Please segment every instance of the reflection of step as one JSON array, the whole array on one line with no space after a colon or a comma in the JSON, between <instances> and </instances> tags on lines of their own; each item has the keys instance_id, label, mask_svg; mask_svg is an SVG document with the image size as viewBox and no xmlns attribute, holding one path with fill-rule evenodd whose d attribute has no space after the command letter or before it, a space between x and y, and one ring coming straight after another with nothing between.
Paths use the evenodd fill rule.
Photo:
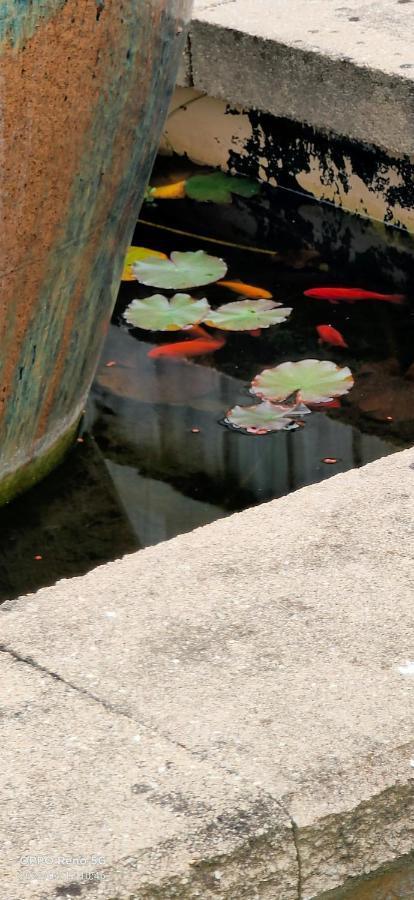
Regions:
<instances>
[{"instance_id":1,"label":"reflection of step","mask_svg":"<svg viewBox=\"0 0 414 900\"><path fill-rule=\"evenodd\" d=\"M150 546L210 523L224 516L225 512L217 506L184 496L168 483L140 475L135 468L118 464L107 460L107 468L140 546Z\"/></svg>"}]
</instances>

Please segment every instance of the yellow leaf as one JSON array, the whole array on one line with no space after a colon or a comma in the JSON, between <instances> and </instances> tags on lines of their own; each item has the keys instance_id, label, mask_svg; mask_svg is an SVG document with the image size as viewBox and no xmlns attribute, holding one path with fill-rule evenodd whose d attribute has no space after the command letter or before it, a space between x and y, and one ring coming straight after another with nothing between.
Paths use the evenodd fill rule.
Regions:
<instances>
[{"instance_id":1,"label":"yellow leaf","mask_svg":"<svg viewBox=\"0 0 414 900\"><path fill-rule=\"evenodd\" d=\"M167 258L166 254L159 251L154 250L142 247L137 247L131 246L128 250L124 264L124 268L121 280L124 281L131 281L136 280L131 269L131 265L139 261L141 261L149 257L155 257L165 259Z\"/></svg>"},{"instance_id":2,"label":"yellow leaf","mask_svg":"<svg viewBox=\"0 0 414 900\"><path fill-rule=\"evenodd\" d=\"M186 196L186 192L185 188L186 182L184 180L171 184L162 185L158 187L153 187L151 190L151 198L158 199L181 199Z\"/></svg>"}]
</instances>

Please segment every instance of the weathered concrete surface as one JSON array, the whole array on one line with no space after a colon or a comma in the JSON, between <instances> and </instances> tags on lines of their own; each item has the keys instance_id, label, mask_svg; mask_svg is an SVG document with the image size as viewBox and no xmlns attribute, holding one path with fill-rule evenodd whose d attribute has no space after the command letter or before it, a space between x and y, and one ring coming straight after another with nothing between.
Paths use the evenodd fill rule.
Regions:
<instances>
[{"instance_id":1,"label":"weathered concrete surface","mask_svg":"<svg viewBox=\"0 0 414 900\"><path fill-rule=\"evenodd\" d=\"M267 898L271 900L309 899L411 851L414 843L413 727L414 677L398 671L413 656L414 450L393 456L131 556L3 607L0 615L4 673L0 682L8 697L0 738L9 755L0 809L7 839L12 842L7 872L22 853L100 853L105 856L107 880L95 882L86 895L101 897ZM28 886L25 894L3 879L0 898L66 896L52 887ZM75 755L67 742L70 733L80 739ZM132 751L136 733L141 739Z\"/></svg>"},{"instance_id":2,"label":"weathered concrete surface","mask_svg":"<svg viewBox=\"0 0 414 900\"><path fill-rule=\"evenodd\" d=\"M196 0L187 53L180 75L180 84L191 85L213 97L221 97L229 102L255 108L302 122L382 147L392 154L412 156L414 143L413 95L414 91L414 4L407 0L349 0L343 3L331 0L248 0Z\"/></svg>"},{"instance_id":3,"label":"weathered concrete surface","mask_svg":"<svg viewBox=\"0 0 414 900\"><path fill-rule=\"evenodd\" d=\"M152 897L151 886L170 882L162 896L207 897L215 895L214 886L221 883L233 898L255 896L255 884L265 883L261 896L272 898L278 890L285 898L297 898L297 866L291 823L276 801L260 788L254 788L188 751L177 742L165 739L136 718L65 684L2 653L0 664L0 690L2 714L2 847L0 896L12 900L61 896L131 897ZM238 859L248 838L252 843ZM269 868L268 853L275 855ZM189 870L194 872L190 885Z\"/></svg>"}]
</instances>

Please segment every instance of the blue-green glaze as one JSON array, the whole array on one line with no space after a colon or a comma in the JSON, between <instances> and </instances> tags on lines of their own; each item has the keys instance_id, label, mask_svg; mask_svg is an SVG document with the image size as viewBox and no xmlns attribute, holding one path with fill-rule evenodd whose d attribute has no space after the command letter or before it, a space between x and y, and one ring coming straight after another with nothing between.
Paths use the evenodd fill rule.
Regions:
<instances>
[{"instance_id":1,"label":"blue-green glaze","mask_svg":"<svg viewBox=\"0 0 414 900\"><path fill-rule=\"evenodd\" d=\"M49 18L65 5L66 0L0 0L0 42L6 42L17 48L23 45L32 35L41 22Z\"/></svg>"},{"instance_id":2,"label":"blue-green glaze","mask_svg":"<svg viewBox=\"0 0 414 900\"><path fill-rule=\"evenodd\" d=\"M31 297L31 262L37 258L37 246L28 246L26 261L21 273L21 284L32 306L11 381L8 385L0 425L0 504L2 477L9 480L14 458L19 466L22 453L27 448L25 467L32 451L42 455L42 438L49 447L51 439L59 438L62 428L72 428L81 402L87 395L103 343L104 334L116 297L125 251L131 236L149 176L175 78L182 42L181 27L190 12L188 0L126 0L117 7L116 0L106 0L105 6L92 0L93 15L90 19L91 53L96 53L93 43L98 45L95 70L85 87L95 91L96 100L90 109L89 124L82 137L83 150L78 156L64 217L59 223L52 250L46 256L42 280ZM27 11L32 4L8 2L9 11L15 6L15 22L19 22L20 36L34 26L33 10L24 22L23 6ZM65 3L35 3L38 29L45 24L42 7L55 12L59 24L59 11ZM17 333L19 321L18 305L10 302L7 313L7 334ZM99 31L109 14L115 26L108 29L110 48L100 45ZM7 357L0 344L0 384ZM50 142L59 144L59 135L53 132L53 114L52 110ZM67 0L82 9L90 0ZM117 21L115 12L118 8L123 15ZM80 15L74 29L84 21ZM64 33L65 49L67 44L67 29ZM46 172L44 191L48 186ZM85 34L81 35L86 49ZM62 179L65 174L63 158Z\"/></svg>"}]
</instances>

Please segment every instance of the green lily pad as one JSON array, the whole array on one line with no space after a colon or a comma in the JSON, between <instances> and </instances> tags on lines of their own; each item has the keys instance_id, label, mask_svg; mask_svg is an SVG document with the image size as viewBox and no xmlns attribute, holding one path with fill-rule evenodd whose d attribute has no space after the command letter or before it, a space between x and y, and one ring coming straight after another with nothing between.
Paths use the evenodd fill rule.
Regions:
<instances>
[{"instance_id":1,"label":"green lily pad","mask_svg":"<svg viewBox=\"0 0 414 900\"><path fill-rule=\"evenodd\" d=\"M298 427L294 419L311 412L303 403L277 405L264 401L258 404L244 407L236 406L228 411L224 420L225 424L249 434L261 435L284 430L291 430Z\"/></svg>"},{"instance_id":2,"label":"green lily pad","mask_svg":"<svg viewBox=\"0 0 414 900\"><path fill-rule=\"evenodd\" d=\"M257 182L247 178L228 175L220 171L207 175L197 175L189 178L186 182L186 195L192 199L200 201L210 201L223 204L231 203L233 193L246 198L250 198L260 192L260 186Z\"/></svg>"},{"instance_id":3,"label":"green lily pad","mask_svg":"<svg viewBox=\"0 0 414 900\"><path fill-rule=\"evenodd\" d=\"M132 267L136 279L145 285L161 288L178 290L200 286L217 281L227 272L227 266L222 259L207 254L202 250L192 252L183 252L175 251L171 253L170 259L163 259L151 258L135 263Z\"/></svg>"},{"instance_id":4,"label":"green lily pad","mask_svg":"<svg viewBox=\"0 0 414 900\"><path fill-rule=\"evenodd\" d=\"M323 403L345 394L352 388L354 381L349 367L339 367L330 361L323 361L311 359L306 359L298 362L285 362L273 368L264 370L256 376L252 383L251 392L265 400L274 401L280 401L298 391L301 399L306 403Z\"/></svg>"},{"instance_id":5,"label":"green lily pad","mask_svg":"<svg viewBox=\"0 0 414 900\"><path fill-rule=\"evenodd\" d=\"M265 299L251 300L247 299L224 304L210 314L205 321L208 325L226 330L236 331L253 330L257 328L265 328L283 323L289 316L292 308L283 308L280 303Z\"/></svg>"},{"instance_id":6,"label":"green lily pad","mask_svg":"<svg viewBox=\"0 0 414 900\"><path fill-rule=\"evenodd\" d=\"M170 299L158 293L142 300L135 299L127 308L123 315L127 322L135 327L153 331L172 331L179 330L202 322L210 309L207 299L194 300L189 294L177 293Z\"/></svg>"}]
</instances>

